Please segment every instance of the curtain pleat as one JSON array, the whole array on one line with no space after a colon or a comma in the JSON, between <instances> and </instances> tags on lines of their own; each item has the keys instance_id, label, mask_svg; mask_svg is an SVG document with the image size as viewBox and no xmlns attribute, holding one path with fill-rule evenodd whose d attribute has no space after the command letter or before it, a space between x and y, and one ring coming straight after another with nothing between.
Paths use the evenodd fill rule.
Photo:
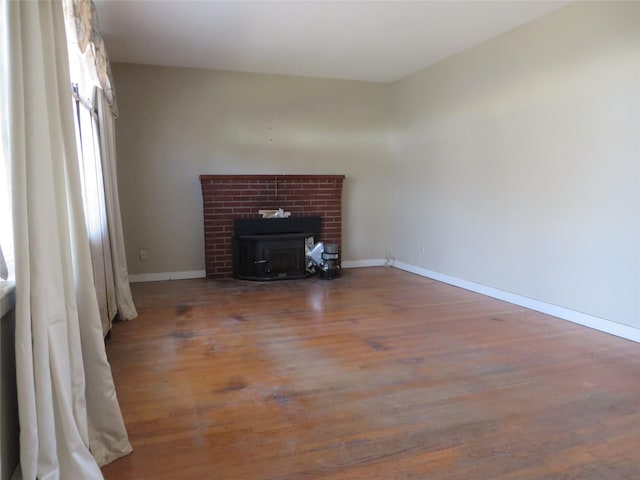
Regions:
<instances>
[{"instance_id":1,"label":"curtain pleat","mask_svg":"<svg viewBox=\"0 0 640 480\"><path fill-rule=\"evenodd\" d=\"M87 480L103 478L98 465L127 454L131 451L116 395L110 368L105 352L92 273L88 238L83 215L77 157L74 138L66 47L61 3L57 1L8 2L10 38L10 149L12 172L16 274L16 360L20 423L21 469L15 477L31 480Z\"/></svg>"}]
</instances>

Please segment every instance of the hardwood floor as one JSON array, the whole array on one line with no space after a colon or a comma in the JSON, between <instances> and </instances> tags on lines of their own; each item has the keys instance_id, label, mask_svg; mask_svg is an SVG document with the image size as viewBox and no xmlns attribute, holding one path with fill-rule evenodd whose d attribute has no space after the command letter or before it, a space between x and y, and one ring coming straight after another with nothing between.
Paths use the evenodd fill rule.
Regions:
<instances>
[{"instance_id":1,"label":"hardwood floor","mask_svg":"<svg viewBox=\"0 0 640 480\"><path fill-rule=\"evenodd\" d=\"M367 268L347 270L342 278L331 281L316 279L267 283L195 280L134 284L133 290L140 317L130 322L116 325L107 346L121 406L135 452L103 468L106 480L214 479L219 480L367 479L528 480L592 479L633 480L640 479L640 345L395 269Z\"/></svg>"}]
</instances>

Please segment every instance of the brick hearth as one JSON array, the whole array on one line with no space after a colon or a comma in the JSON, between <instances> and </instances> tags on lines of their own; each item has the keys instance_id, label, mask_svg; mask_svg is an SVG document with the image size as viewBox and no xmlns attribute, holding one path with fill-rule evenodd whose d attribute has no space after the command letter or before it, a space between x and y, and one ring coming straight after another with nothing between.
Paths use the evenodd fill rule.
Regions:
<instances>
[{"instance_id":1,"label":"brick hearth","mask_svg":"<svg viewBox=\"0 0 640 480\"><path fill-rule=\"evenodd\" d=\"M341 249L342 216L342 190L344 175L200 175L203 197L205 242L206 278L228 278L232 276L232 247L233 219L238 218L259 218L258 209L275 209L280 208L291 212L292 216L318 216L322 218L321 240L327 243L337 243Z\"/></svg>"}]
</instances>

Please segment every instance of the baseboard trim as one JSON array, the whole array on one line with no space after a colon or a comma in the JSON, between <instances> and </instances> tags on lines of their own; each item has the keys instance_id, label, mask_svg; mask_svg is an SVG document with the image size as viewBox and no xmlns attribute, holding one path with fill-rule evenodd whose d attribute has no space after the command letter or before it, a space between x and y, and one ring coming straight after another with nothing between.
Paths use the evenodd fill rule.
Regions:
<instances>
[{"instance_id":1,"label":"baseboard trim","mask_svg":"<svg viewBox=\"0 0 640 480\"><path fill-rule=\"evenodd\" d=\"M196 271L166 272L128 275L130 283L137 283L161 281L178 280L200 278L205 278L207 273L203 270Z\"/></svg>"},{"instance_id":2,"label":"baseboard trim","mask_svg":"<svg viewBox=\"0 0 640 480\"><path fill-rule=\"evenodd\" d=\"M382 259L367 259L365 260L358 260L344 261L341 263L342 267L346 269L352 268L371 267L384 266L386 260Z\"/></svg>"},{"instance_id":3,"label":"baseboard trim","mask_svg":"<svg viewBox=\"0 0 640 480\"><path fill-rule=\"evenodd\" d=\"M558 306L472 282L401 262L395 261L393 267L428 278L435 280L501 300L565 320L629 340L640 343L640 329L625 325Z\"/></svg>"}]
</instances>

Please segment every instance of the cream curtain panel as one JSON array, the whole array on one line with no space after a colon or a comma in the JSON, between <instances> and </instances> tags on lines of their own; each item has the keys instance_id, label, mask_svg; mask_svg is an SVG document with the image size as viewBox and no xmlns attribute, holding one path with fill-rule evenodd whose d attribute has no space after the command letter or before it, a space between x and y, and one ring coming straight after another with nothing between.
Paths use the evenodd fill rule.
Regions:
<instances>
[{"instance_id":1,"label":"cream curtain panel","mask_svg":"<svg viewBox=\"0 0 640 480\"><path fill-rule=\"evenodd\" d=\"M106 358L92 274L87 233L83 215L72 117L67 52L61 1L19 2L0 0L1 14L9 14L9 144L12 172L16 275L16 356L20 427L21 467L14 477L30 480L90 480L103 478L99 466L129 453L131 449L117 400L110 368Z\"/></svg>"}]
</instances>

